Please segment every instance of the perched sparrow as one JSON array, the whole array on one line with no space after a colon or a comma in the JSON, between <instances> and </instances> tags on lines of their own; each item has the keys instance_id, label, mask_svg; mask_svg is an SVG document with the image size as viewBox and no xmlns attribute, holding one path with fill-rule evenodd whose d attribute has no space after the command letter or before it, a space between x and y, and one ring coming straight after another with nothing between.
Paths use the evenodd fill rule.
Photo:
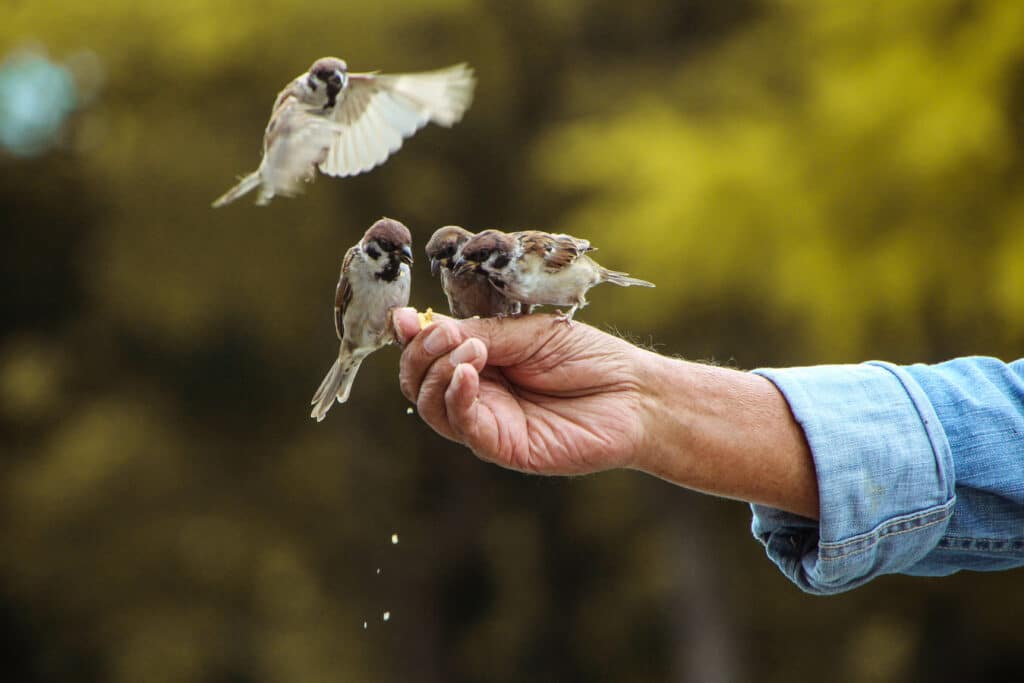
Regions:
<instances>
[{"instance_id":1,"label":"perched sparrow","mask_svg":"<svg viewBox=\"0 0 1024 683\"><path fill-rule=\"evenodd\" d=\"M455 318L484 317L501 317L519 314L521 304L508 298L489 283L485 274L469 271L459 275L452 274L452 266L459 257L460 248L473 237L473 233L459 226L450 225L437 229L426 246L426 253L430 261L431 274L435 276L440 275L443 290L448 300L450 311Z\"/></svg>"},{"instance_id":2,"label":"perched sparrow","mask_svg":"<svg viewBox=\"0 0 1024 683\"><path fill-rule=\"evenodd\" d=\"M220 208L259 186L258 204L263 205L276 195L292 195L300 191L301 183L314 180L316 167L327 176L349 176L368 171L380 164L401 147L403 141L429 122L449 127L458 122L472 101L475 79L471 68L463 63L436 71L396 75L372 73L348 73L345 60L329 57L315 61L308 72L297 77L278 94L264 137L263 157L259 167L212 204Z\"/></svg>"},{"instance_id":3,"label":"perched sparrow","mask_svg":"<svg viewBox=\"0 0 1024 683\"><path fill-rule=\"evenodd\" d=\"M558 320L571 324L572 317L578 309L586 305L585 295L590 288L603 282L608 282L621 286L635 286L654 287L652 283L630 277L625 273L606 269L585 254L593 249L588 241L567 235L532 231L506 233L496 230L487 230L474 236L462 246L461 255L452 271L458 277L475 271L484 274L492 285L511 299L528 306L543 305L572 306L566 314L559 313Z\"/></svg>"},{"instance_id":4,"label":"perched sparrow","mask_svg":"<svg viewBox=\"0 0 1024 683\"><path fill-rule=\"evenodd\" d=\"M410 293L410 266L413 262L410 232L401 222L382 217L368 229L359 243L348 250L343 261L335 298L335 324L338 337L341 341L338 357L310 402L314 407L310 416L321 422L335 399L341 404L347 400L355 377L361 363L369 354L394 341L391 319L392 308L407 306Z\"/></svg>"}]
</instances>

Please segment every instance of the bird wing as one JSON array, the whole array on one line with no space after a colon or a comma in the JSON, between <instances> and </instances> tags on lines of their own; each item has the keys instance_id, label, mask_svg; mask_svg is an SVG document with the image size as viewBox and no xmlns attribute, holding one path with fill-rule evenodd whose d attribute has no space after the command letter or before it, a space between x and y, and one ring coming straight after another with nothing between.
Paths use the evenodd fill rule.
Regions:
<instances>
[{"instance_id":1,"label":"bird wing","mask_svg":"<svg viewBox=\"0 0 1024 683\"><path fill-rule=\"evenodd\" d=\"M524 253L532 253L543 254L544 267L546 271L556 272L572 264L580 255L593 250L588 240L583 239L564 234L555 234L536 232L524 232L521 239Z\"/></svg>"},{"instance_id":2,"label":"bird wing","mask_svg":"<svg viewBox=\"0 0 1024 683\"><path fill-rule=\"evenodd\" d=\"M342 265L336 289L335 303L334 307L336 332L339 340L344 340L344 314L352 298L352 291L347 274L352 261L359 246L353 246L346 253Z\"/></svg>"},{"instance_id":3,"label":"bird wing","mask_svg":"<svg viewBox=\"0 0 1024 683\"><path fill-rule=\"evenodd\" d=\"M459 121L472 101L475 80L472 69L463 63L441 70L411 74L387 75L370 73L349 75L348 84L334 109L326 115L340 125L326 158L318 167L324 174L335 176L351 176L367 171L382 163L403 145L403 141L429 122L448 127Z\"/></svg>"}]
</instances>

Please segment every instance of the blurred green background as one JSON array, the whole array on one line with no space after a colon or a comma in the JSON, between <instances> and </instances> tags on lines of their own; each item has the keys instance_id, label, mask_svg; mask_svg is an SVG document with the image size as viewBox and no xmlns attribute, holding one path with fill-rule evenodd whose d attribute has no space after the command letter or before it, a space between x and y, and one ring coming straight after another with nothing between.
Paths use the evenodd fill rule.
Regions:
<instances>
[{"instance_id":1,"label":"blurred green background","mask_svg":"<svg viewBox=\"0 0 1024 683\"><path fill-rule=\"evenodd\" d=\"M673 354L743 367L881 359L932 362L971 352L1019 358L1024 340L1024 3L956 0L825 2L814 0L479 2L174 2L8 0L0 9L0 50L9 76L26 49L76 80L70 115L31 147L0 152L0 507L0 675L4 680L247 683L346 681L1014 681L1024 667L1021 573L962 574L946 579L888 578L828 600L803 595L776 571L750 536L745 505L701 497L633 472L560 480L517 475L480 463L409 416L397 386L397 349L382 350L364 365L351 400L318 426L308 418L308 400L336 354L331 307L340 256L383 213L409 224L417 253L439 224L567 231L594 241L604 264L659 283L653 292L600 288L579 318ZM460 126L422 130L386 165L357 179L319 179L303 197L256 209L248 198L217 212L208 203L258 163L262 129L277 90L323 54L345 57L353 70L416 71L468 60L479 74L476 102ZM443 309L441 293L419 258L412 304Z\"/></svg>"}]
</instances>

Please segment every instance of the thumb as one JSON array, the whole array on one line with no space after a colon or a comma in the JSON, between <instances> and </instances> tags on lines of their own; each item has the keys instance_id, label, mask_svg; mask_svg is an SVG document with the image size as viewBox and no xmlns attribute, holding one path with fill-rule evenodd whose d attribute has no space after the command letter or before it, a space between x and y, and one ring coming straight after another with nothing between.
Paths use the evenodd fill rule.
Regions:
<instances>
[{"instance_id":1,"label":"thumb","mask_svg":"<svg viewBox=\"0 0 1024 683\"><path fill-rule=\"evenodd\" d=\"M500 461L500 433L498 421L491 407L480 400L481 382L477 371L470 363L461 363L455 368L444 398L448 422L457 439L472 450L477 457L490 462Z\"/></svg>"}]
</instances>

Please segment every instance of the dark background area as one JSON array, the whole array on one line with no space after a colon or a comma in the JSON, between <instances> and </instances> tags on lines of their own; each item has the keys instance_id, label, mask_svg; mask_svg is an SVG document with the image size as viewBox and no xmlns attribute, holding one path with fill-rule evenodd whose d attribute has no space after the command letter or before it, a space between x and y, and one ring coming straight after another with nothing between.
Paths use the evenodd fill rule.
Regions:
<instances>
[{"instance_id":1,"label":"dark background area","mask_svg":"<svg viewBox=\"0 0 1024 683\"><path fill-rule=\"evenodd\" d=\"M341 255L384 213L411 227L417 256L440 224L567 231L599 245L602 264L657 282L655 291L597 289L579 319L676 355L741 367L863 361L935 362L966 353L1018 358L1024 345L1024 4L941 0L868 3L748 0L725 2L401 2L41 3L18 0L2 9L0 85L27 54L74 75L75 99L64 122L33 149L0 149L0 642L4 680L246 683L344 681L1015 681L1024 665L1022 574L962 574L942 579L888 578L832 599L803 595L778 573L749 534L749 510L742 504L699 496L634 472L555 480L518 475L479 462L408 414L397 384L398 350L386 349L365 362L351 400L318 425L308 417L308 400L336 354L331 305ZM418 71L467 60L480 77L475 104L455 129L426 128L384 166L355 179L318 179L304 196L257 208L247 199L215 212L208 204L259 161L260 140L275 93L317 57L334 54L357 70ZM443 311L441 290L418 259L411 303ZM0 106L0 134L17 117Z\"/></svg>"}]
</instances>

